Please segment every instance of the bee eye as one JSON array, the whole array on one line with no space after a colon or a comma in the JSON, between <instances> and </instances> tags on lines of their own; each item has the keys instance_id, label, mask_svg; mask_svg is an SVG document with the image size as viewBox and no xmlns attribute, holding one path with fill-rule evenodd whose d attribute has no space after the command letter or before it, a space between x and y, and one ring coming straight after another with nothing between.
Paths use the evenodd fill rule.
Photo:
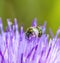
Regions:
<instances>
[{"instance_id":1,"label":"bee eye","mask_svg":"<svg viewBox=\"0 0 60 63\"><path fill-rule=\"evenodd\" d=\"M42 30L40 30L38 34L38 37L41 37L42 33Z\"/></svg>"}]
</instances>

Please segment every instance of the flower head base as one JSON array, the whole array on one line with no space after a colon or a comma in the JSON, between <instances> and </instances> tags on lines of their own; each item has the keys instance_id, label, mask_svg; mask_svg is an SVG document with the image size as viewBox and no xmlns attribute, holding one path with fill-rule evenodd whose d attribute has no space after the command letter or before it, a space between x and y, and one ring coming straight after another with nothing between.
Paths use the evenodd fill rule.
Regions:
<instances>
[{"instance_id":1,"label":"flower head base","mask_svg":"<svg viewBox=\"0 0 60 63\"><path fill-rule=\"evenodd\" d=\"M58 34L60 33L60 29L58 30L56 36L52 38L49 40L47 39L49 39L48 36L49 38L48 34L45 33L46 29L46 22L43 26L39 26L42 28L42 33L41 37L32 37L30 40L26 39L26 35L24 31L23 32L23 27L22 25L19 33L18 28L17 20L15 18L14 20L14 24L12 25L9 19L7 19L8 25L6 31L7 32L4 32L1 18L0 19L0 32L1 30L0 39L0 63L60 63L60 38L58 38ZM36 22L36 18L33 22L32 27L33 27L37 26Z\"/></svg>"}]
</instances>

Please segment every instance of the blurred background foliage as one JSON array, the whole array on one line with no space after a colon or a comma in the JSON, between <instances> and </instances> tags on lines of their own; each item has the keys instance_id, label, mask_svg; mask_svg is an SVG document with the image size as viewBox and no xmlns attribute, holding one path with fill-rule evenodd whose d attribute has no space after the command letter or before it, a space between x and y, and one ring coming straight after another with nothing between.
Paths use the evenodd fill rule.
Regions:
<instances>
[{"instance_id":1,"label":"blurred background foliage","mask_svg":"<svg viewBox=\"0 0 60 63\"><path fill-rule=\"evenodd\" d=\"M22 25L20 24L24 24L24 30L26 30L26 28L30 26L32 22L32 20L36 17L39 25L40 24L44 24L44 21L47 21L47 32L50 30L48 30L50 27L55 34L57 30L60 25L60 0L0 0L0 17L2 18L4 26L4 30L7 25L7 23L6 19L9 18L10 18L10 19L13 23L14 18L17 18L19 27Z\"/></svg>"}]
</instances>

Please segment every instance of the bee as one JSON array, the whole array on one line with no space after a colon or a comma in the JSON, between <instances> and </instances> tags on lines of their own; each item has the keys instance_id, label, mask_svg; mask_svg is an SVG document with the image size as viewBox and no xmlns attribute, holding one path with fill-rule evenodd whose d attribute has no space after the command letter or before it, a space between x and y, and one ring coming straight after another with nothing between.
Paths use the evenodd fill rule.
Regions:
<instances>
[{"instance_id":1,"label":"bee","mask_svg":"<svg viewBox=\"0 0 60 63\"><path fill-rule=\"evenodd\" d=\"M37 27L29 27L26 32L26 37L28 38L32 36L35 37L41 37L42 35L42 30L40 26L35 26Z\"/></svg>"}]
</instances>

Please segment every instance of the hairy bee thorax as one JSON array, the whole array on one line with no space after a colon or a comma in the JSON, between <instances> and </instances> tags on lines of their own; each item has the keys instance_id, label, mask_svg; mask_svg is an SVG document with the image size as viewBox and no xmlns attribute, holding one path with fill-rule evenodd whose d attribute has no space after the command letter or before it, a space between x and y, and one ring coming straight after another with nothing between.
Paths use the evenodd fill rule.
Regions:
<instances>
[{"instance_id":1,"label":"hairy bee thorax","mask_svg":"<svg viewBox=\"0 0 60 63\"><path fill-rule=\"evenodd\" d=\"M26 37L28 38L32 36L35 37L41 37L42 33L42 29L38 26L34 27L29 27L26 32Z\"/></svg>"}]
</instances>

